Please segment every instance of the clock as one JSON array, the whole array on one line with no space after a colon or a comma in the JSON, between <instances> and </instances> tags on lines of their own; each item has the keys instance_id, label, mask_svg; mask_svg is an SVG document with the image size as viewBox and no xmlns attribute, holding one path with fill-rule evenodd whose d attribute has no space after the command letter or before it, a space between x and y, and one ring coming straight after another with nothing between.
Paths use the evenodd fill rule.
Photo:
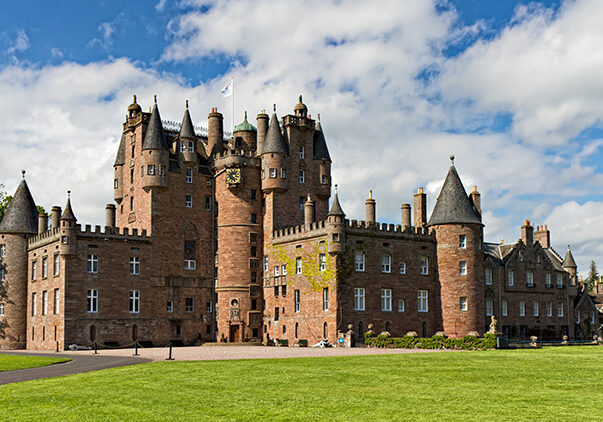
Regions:
<instances>
[{"instance_id":1,"label":"clock","mask_svg":"<svg viewBox=\"0 0 603 422\"><path fill-rule=\"evenodd\" d=\"M241 180L241 169L239 168L230 168L226 170L226 183L229 184L239 184Z\"/></svg>"}]
</instances>

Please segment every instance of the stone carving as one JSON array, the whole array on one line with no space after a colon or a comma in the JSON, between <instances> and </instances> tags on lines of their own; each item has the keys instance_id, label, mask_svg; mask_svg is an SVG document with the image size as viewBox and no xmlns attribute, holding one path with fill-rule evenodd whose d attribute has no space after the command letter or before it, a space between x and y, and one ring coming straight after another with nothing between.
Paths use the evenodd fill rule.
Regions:
<instances>
[{"instance_id":1,"label":"stone carving","mask_svg":"<svg viewBox=\"0 0 603 422\"><path fill-rule=\"evenodd\" d=\"M491 317L491 322L490 324L488 333L491 334L497 334L497 321L493 315Z\"/></svg>"},{"instance_id":2,"label":"stone carving","mask_svg":"<svg viewBox=\"0 0 603 422\"><path fill-rule=\"evenodd\" d=\"M240 309L238 308L231 308L230 311L230 320L233 321L239 321L240 319Z\"/></svg>"}]
</instances>

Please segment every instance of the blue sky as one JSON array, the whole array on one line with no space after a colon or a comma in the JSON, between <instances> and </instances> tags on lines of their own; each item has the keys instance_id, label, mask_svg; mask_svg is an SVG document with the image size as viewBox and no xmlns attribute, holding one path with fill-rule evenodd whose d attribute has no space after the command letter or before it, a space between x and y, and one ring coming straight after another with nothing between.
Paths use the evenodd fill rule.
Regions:
<instances>
[{"instance_id":1,"label":"blue sky","mask_svg":"<svg viewBox=\"0 0 603 422\"><path fill-rule=\"evenodd\" d=\"M398 222L401 203L410 202L417 187L425 187L432 208L453 153L467 190L476 183L483 196L487 240L515 242L524 219L550 226L553 245L561 254L570 243L584 272L590 258L598 261L603 253L603 222L600 217L603 187L602 153L603 139L603 56L599 52L603 37L603 6L597 0L543 1L424 0L415 2L383 1L377 6L361 0L328 1L316 0L270 2L266 0L160 0L152 1L52 1L4 2L0 22L0 118L2 151L11 158L0 170L0 180L10 192L17 186L21 168L26 168L35 199L46 208L64 202L64 192L71 188L80 221L93 224L102 223L104 204L111 201L112 164L125 111L134 93L146 109L157 93L163 119L180 120L185 100L189 98L194 124L204 125L210 107L218 106L230 123L230 103L218 94L230 77L235 76L235 121L247 110L252 116L276 103L280 115L290 112L301 93L312 114L320 112L334 164L333 173L348 217L361 219L367 190L375 191L380 221Z\"/></svg>"}]
</instances>

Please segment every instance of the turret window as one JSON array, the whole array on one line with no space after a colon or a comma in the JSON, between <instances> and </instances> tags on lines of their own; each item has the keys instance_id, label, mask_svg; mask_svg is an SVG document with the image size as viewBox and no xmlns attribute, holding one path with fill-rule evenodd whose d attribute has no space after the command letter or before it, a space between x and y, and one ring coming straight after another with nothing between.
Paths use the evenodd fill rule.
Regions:
<instances>
[{"instance_id":1,"label":"turret window","mask_svg":"<svg viewBox=\"0 0 603 422\"><path fill-rule=\"evenodd\" d=\"M459 264L459 274L462 275L466 275L467 273L467 262L465 261L460 261Z\"/></svg>"},{"instance_id":2,"label":"turret window","mask_svg":"<svg viewBox=\"0 0 603 422\"><path fill-rule=\"evenodd\" d=\"M0 257L5 257L6 251L6 246L3 244L1 244L0 247Z\"/></svg>"},{"instance_id":3,"label":"turret window","mask_svg":"<svg viewBox=\"0 0 603 422\"><path fill-rule=\"evenodd\" d=\"M155 175L155 165L148 165L147 170L147 174L150 175Z\"/></svg>"},{"instance_id":4,"label":"turret window","mask_svg":"<svg viewBox=\"0 0 603 422\"><path fill-rule=\"evenodd\" d=\"M0 268L0 281L6 281L6 269L4 268Z\"/></svg>"},{"instance_id":5,"label":"turret window","mask_svg":"<svg viewBox=\"0 0 603 422\"><path fill-rule=\"evenodd\" d=\"M460 311L468 311L467 297L460 297L459 307Z\"/></svg>"},{"instance_id":6,"label":"turret window","mask_svg":"<svg viewBox=\"0 0 603 422\"><path fill-rule=\"evenodd\" d=\"M114 189L117 189L119 185L118 183L118 179L114 179Z\"/></svg>"},{"instance_id":7,"label":"turret window","mask_svg":"<svg viewBox=\"0 0 603 422\"><path fill-rule=\"evenodd\" d=\"M299 173L299 183L305 183L305 172L304 170L300 170Z\"/></svg>"},{"instance_id":8,"label":"turret window","mask_svg":"<svg viewBox=\"0 0 603 422\"><path fill-rule=\"evenodd\" d=\"M133 184L134 182L134 169L131 169L130 172L130 183Z\"/></svg>"},{"instance_id":9,"label":"turret window","mask_svg":"<svg viewBox=\"0 0 603 422\"><path fill-rule=\"evenodd\" d=\"M187 146L186 141L182 141L181 144L181 152L186 152L187 148Z\"/></svg>"},{"instance_id":10,"label":"turret window","mask_svg":"<svg viewBox=\"0 0 603 422\"><path fill-rule=\"evenodd\" d=\"M5 305L4 303L0 303L0 316L4 316L5 314Z\"/></svg>"},{"instance_id":11,"label":"turret window","mask_svg":"<svg viewBox=\"0 0 603 422\"><path fill-rule=\"evenodd\" d=\"M322 175L321 178L321 183L324 184L328 184L328 177L326 175Z\"/></svg>"},{"instance_id":12,"label":"turret window","mask_svg":"<svg viewBox=\"0 0 603 422\"><path fill-rule=\"evenodd\" d=\"M87 312L90 313L97 313L98 311L98 291L95 289L91 289L87 290Z\"/></svg>"},{"instance_id":13,"label":"turret window","mask_svg":"<svg viewBox=\"0 0 603 422\"><path fill-rule=\"evenodd\" d=\"M459 248L464 249L466 248L466 235L460 235L459 238Z\"/></svg>"},{"instance_id":14,"label":"turret window","mask_svg":"<svg viewBox=\"0 0 603 422\"><path fill-rule=\"evenodd\" d=\"M161 165L160 168L160 176L165 176L165 166Z\"/></svg>"},{"instance_id":15,"label":"turret window","mask_svg":"<svg viewBox=\"0 0 603 422\"><path fill-rule=\"evenodd\" d=\"M286 169L281 169L281 177L282 179L286 179Z\"/></svg>"},{"instance_id":16,"label":"turret window","mask_svg":"<svg viewBox=\"0 0 603 422\"><path fill-rule=\"evenodd\" d=\"M272 178L276 178L277 176L277 169L275 168L270 168L269 171L269 177Z\"/></svg>"},{"instance_id":17,"label":"turret window","mask_svg":"<svg viewBox=\"0 0 603 422\"><path fill-rule=\"evenodd\" d=\"M189 153L193 153L194 151L194 143L192 141L188 141L188 151Z\"/></svg>"},{"instance_id":18,"label":"turret window","mask_svg":"<svg viewBox=\"0 0 603 422\"><path fill-rule=\"evenodd\" d=\"M96 255L88 255L87 260L87 269L88 273L98 273L98 256Z\"/></svg>"},{"instance_id":19,"label":"turret window","mask_svg":"<svg viewBox=\"0 0 603 422\"><path fill-rule=\"evenodd\" d=\"M131 150L131 157L133 158L135 155L135 145L132 145Z\"/></svg>"},{"instance_id":20,"label":"turret window","mask_svg":"<svg viewBox=\"0 0 603 422\"><path fill-rule=\"evenodd\" d=\"M192 195L185 195L185 207L190 208L192 208L193 204Z\"/></svg>"},{"instance_id":21,"label":"turret window","mask_svg":"<svg viewBox=\"0 0 603 422\"><path fill-rule=\"evenodd\" d=\"M130 199L130 212L132 212L134 207L134 196L131 196Z\"/></svg>"}]
</instances>

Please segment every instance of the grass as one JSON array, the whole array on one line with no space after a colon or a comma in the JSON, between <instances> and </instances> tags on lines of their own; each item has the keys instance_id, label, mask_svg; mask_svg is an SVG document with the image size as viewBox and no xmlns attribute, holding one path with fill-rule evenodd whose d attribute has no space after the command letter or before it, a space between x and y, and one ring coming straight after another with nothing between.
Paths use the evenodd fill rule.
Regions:
<instances>
[{"instance_id":1,"label":"grass","mask_svg":"<svg viewBox=\"0 0 603 422\"><path fill-rule=\"evenodd\" d=\"M599 375L603 362L603 347L583 346L520 350L473 352L455 352L322 358L190 362L158 362L64 377L0 386L0 420L95 420L365 420L374 421L397 420L468 420L472 421L493 420L601 420L597 405L603 398L603 378Z\"/></svg>"},{"instance_id":2,"label":"grass","mask_svg":"<svg viewBox=\"0 0 603 422\"><path fill-rule=\"evenodd\" d=\"M0 372L7 371L30 368L50 365L56 363L68 361L68 358L55 358L41 357L27 356L3 354L0 354Z\"/></svg>"}]
</instances>

